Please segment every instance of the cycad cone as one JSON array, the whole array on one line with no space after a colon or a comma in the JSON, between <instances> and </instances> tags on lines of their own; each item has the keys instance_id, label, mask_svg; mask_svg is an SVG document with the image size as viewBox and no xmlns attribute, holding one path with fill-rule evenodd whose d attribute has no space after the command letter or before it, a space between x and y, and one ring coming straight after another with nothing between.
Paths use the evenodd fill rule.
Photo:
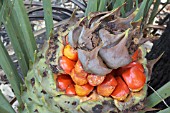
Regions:
<instances>
[{"instance_id":1,"label":"cycad cone","mask_svg":"<svg viewBox=\"0 0 170 113\"><path fill-rule=\"evenodd\" d=\"M142 104L146 96L147 86L144 86L144 88L138 92L131 92L128 96L124 101L119 101L110 97L104 97L99 95L94 91L89 97L69 96L65 95L65 93L61 91L57 88L53 77L53 73L60 75L63 71L59 65L59 60L63 54L63 49L66 44L65 38L68 34L73 37L83 35L82 29L80 34L80 32L74 33L74 30L84 26L86 30L84 35L90 35L89 32L95 32L98 34L100 29L103 28L108 31L109 30L116 34L120 35L122 34L127 35L126 38L128 38L126 42L129 41L131 42L133 38L138 38L140 37L138 33L139 29L138 22L132 22L133 19L136 13L132 13L129 17L125 18L121 18L116 15L119 10L119 8L114 11L110 12L96 13L92 13L89 17L89 19L85 18L74 24L71 20L66 24L58 27L62 30L58 32L57 37L52 37L48 42L49 44L44 47L42 51L38 53L39 58L37 58L32 67L29 71L25 80L25 85L23 86L23 90L21 95L24 105L24 109L23 113L31 113L35 112L44 113L66 113L64 112L73 113L107 113L125 111L129 111L137 106ZM146 51L144 47L140 45L141 55L139 61L143 66L145 70L145 75L148 76L148 70L146 67L147 62L145 57ZM104 42L106 43L94 45L97 46L104 46L111 43L109 42ZM77 46L74 40L71 40L70 42L72 46ZM88 25L82 25L86 21L88 21ZM89 46L88 50L93 50L94 48ZM66 31L63 26L68 26ZM114 64L109 64L110 67L114 66ZM92 71L96 70L90 70L87 66L87 70ZM130 42L129 44L125 46L131 46ZM116 41L113 43L117 43Z\"/></svg>"}]
</instances>

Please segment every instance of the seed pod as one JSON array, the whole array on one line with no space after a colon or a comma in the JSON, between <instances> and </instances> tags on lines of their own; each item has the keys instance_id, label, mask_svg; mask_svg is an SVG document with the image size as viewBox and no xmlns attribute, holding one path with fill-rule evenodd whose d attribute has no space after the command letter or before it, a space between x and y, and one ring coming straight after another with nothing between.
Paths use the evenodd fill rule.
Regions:
<instances>
[{"instance_id":1,"label":"seed pod","mask_svg":"<svg viewBox=\"0 0 170 113\"><path fill-rule=\"evenodd\" d=\"M91 74L90 74L87 76L87 80L90 85L95 86L99 85L100 84L104 81L105 77L106 76L102 76Z\"/></svg>"},{"instance_id":2,"label":"seed pod","mask_svg":"<svg viewBox=\"0 0 170 113\"><path fill-rule=\"evenodd\" d=\"M121 101L125 100L130 91L129 90L128 86L126 84L122 79L121 77L116 77L116 80L118 84L117 85L115 89L112 93L111 96L116 99Z\"/></svg>"},{"instance_id":3,"label":"seed pod","mask_svg":"<svg viewBox=\"0 0 170 113\"><path fill-rule=\"evenodd\" d=\"M92 91L94 87L88 84L88 83L86 84L81 86L79 85L75 85L75 90L77 95L80 96L86 96Z\"/></svg>"},{"instance_id":4,"label":"seed pod","mask_svg":"<svg viewBox=\"0 0 170 113\"><path fill-rule=\"evenodd\" d=\"M86 83L88 82L86 76L80 76L75 73L75 69L73 69L70 76L71 76L71 77L75 84L80 85L88 84Z\"/></svg>"},{"instance_id":5,"label":"seed pod","mask_svg":"<svg viewBox=\"0 0 170 113\"><path fill-rule=\"evenodd\" d=\"M129 69L133 67L136 67L143 72L144 72L144 68L143 68L142 64L141 64L138 62L131 62L131 63L125 66L118 69L116 73L118 75L122 75L122 73Z\"/></svg>"},{"instance_id":6,"label":"seed pod","mask_svg":"<svg viewBox=\"0 0 170 113\"><path fill-rule=\"evenodd\" d=\"M63 75L65 74L61 75L58 75L57 78L58 87L62 90L66 90L67 87L71 84L73 84L73 82L70 76L68 75Z\"/></svg>"},{"instance_id":7,"label":"seed pod","mask_svg":"<svg viewBox=\"0 0 170 113\"><path fill-rule=\"evenodd\" d=\"M76 95L74 84L70 84L67 88L65 93L68 95Z\"/></svg>"},{"instance_id":8,"label":"seed pod","mask_svg":"<svg viewBox=\"0 0 170 113\"><path fill-rule=\"evenodd\" d=\"M88 73L84 71L84 70L80 61L79 59L76 64L74 69L76 74L80 76L82 76L86 77Z\"/></svg>"},{"instance_id":9,"label":"seed pod","mask_svg":"<svg viewBox=\"0 0 170 113\"><path fill-rule=\"evenodd\" d=\"M124 80L128 86L131 91L140 91L143 87L146 81L146 76L145 75L141 70L136 67L133 67L129 69L122 74L122 76Z\"/></svg>"},{"instance_id":10,"label":"seed pod","mask_svg":"<svg viewBox=\"0 0 170 113\"><path fill-rule=\"evenodd\" d=\"M59 61L60 66L64 71L65 73L70 74L72 69L74 68L75 64L75 62L71 60L64 56L63 55Z\"/></svg>"},{"instance_id":11,"label":"seed pod","mask_svg":"<svg viewBox=\"0 0 170 113\"><path fill-rule=\"evenodd\" d=\"M70 45L66 45L64 48L64 56L65 56L70 59L74 61L77 61L78 59L78 55L77 51L73 49Z\"/></svg>"},{"instance_id":12,"label":"seed pod","mask_svg":"<svg viewBox=\"0 0 170 113\"><path fill-rule=\"evenodd\" d=\"M108 74L110 75L106 75L106 77L102 84L98 85L97 88L97 93L103 96L110 96L113 91L117 85L117 82L112 74Z\"/></svg>"},{"instance_id":13,"label":"seed pod","mask_svg":"<svg viewBox=\"0 0 170 113\"><path fill-rule=\"evenodd\" d=\"M132 59L132 61L136 61L138 58L139 50L137 49L131 57Z\"/></svg>"}]
</instances>

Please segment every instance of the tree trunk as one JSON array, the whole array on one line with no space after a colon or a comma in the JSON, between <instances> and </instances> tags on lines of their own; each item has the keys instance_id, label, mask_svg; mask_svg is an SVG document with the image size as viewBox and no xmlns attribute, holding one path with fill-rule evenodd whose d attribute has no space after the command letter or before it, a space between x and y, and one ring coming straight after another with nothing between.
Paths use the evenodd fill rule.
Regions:
<instances>
[{"instance_id":1,"label":"tree trunk","mask_svg":"<svg viewBox=\"0 0 170 113\"><path fill-rule=\"evenodd\" d=\"M160 60L155 64L153 70L149 84L156 90L162 86L169 81L170 81L170 16L169 18L169 22L167 23L167 27L162 35L159 39L154 41L154 45L151 51L147 56L147 58L148 60L155 59L164 52L164 54ZM167 107L162 103L161 103L158 105L154 107L158 108L163 109ZM167 104L170 105L170 99L169 96L166 100ZM148 95L149 95L153 92L150 88L148 91Z\"/></svg>"}]
</instances>

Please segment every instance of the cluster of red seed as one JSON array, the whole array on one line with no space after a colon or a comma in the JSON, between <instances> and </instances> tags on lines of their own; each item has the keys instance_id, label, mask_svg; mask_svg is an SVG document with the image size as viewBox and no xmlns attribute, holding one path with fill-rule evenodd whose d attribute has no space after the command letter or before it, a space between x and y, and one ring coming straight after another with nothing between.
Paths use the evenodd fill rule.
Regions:
<instances>
[{"instance_id":1,"label":"cluster of red seed","mask_svg":"<svg viewBox=\"0 0 170 113\"><path fill-rule=\"evenodd\" d=\"M80 61L78 59L78 54L76 50L74 50L69 44L64 47L63 53L64 55L60 58L59 63L61 67L64 71L67 74L57 75L56 78L57 87L61 89L59 90L65 91L65 94L70 95L86 96L92 92L94 88L94 86L96 90L99 95L106 96L110 96L118 100L124 100L130 92L131 91L135 92L141 90L143 87L145 83L146 79L146 77L144 73L144 69L142 65L138 62L134 61L136 60L138 55L138 51L136 51L132 57L133 61L129 64L125 66L112 71L112 72L104 76L103 76L92 74L85 72L82 66Z\"/></svg>"}]
</instances>

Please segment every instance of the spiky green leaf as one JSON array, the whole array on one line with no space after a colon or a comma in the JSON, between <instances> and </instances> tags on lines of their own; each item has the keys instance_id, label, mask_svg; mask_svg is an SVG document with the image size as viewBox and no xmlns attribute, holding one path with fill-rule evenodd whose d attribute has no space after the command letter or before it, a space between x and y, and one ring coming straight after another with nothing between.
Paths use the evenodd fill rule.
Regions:
<instances>
[{"instance_id":1,"label":"spiky green leaf","mask_svg":"<svg viewBox=\"0 0 170 113\"><path fill-rule=\"evenodd\" d=\"M1 26L2 19L5 11L5 9L7 5L7 2L9 1L6 0L3 4L2 6L2 1L0 1L0 28Z\"/></svg>"},{"instance_id":2,"label":"spiky green leaf","mask_svg":"<svg viewBox=\"0 0 170 113\"><path fill-rule=\"evenodd\" d=\"M170 113L170 107L168 108L167 108L156 113Z\"/></svg>"},{"instance_id":3,"label":"spiky green leaf","mask_svg":"<svg viewBox=\"0 0 170 113\"><path fill-rule=\"evenodd\" d=\"M29 54L29 59L32 61L34 61L34 54L35 50L37 50L35 39L32 31L30 22L27 14L26 11L23 1L24 0L14 0L14 9L16 12L16 16L17 16L19 20L17 20L21 23L19 24L20 26L20 31L23 32L24 38L23 36L25 47L26 45L27 51Z\"/></svg>"},{"instance_id":4,"label":"spiky green leaf","mask_svg":"<svg viewBox=\"0 0 170 113\"><path fill-rule=\"evenodd\" d=\"M153 21L158 10L160 4L160 0L156 0L156 3L155 1L154 6L151 14L149 20L148 24L152 24ZM152 1L153 1L154 0L152 0Z\"/></svg>"},{"instance_id":5,"label":"spiky green leaf","mask_svg":"<svg viewBox=\"0 0 170 113\"><path fill-rule=\"evenodd\" d=\"M145 22L146 20L147 22L147 18L151 15L149 15L149 9L150 9L153 2L153 0L148 0L147 3L147 5L145 7L144 14L143 14ZM155 4L154 5L155 7Z\"/></svg>"},{"instance_id":6,"label":"spiky green leaf","mask_svg":"<svg viewBox=\"0 0 170 113\"><path fill-rule=\"evenodd\" d=\"M2 42L0 40L0 54L1 52L0 60L0 64L2 68L6 74L7 75L7 79L8 79L11 85L12 89L13 89L18 101L21 105L22 102L21 100L20 89L20 84L22 83L21 79L18 74L17 70L12 61L10 58L10 57L7 52Z\"/></svg>"},{"instance_id":7,"label":"spiky green leaf","mask_svg":"<svg viewBox=\"0 0 170 113\"><path fill-rule=\"evenodd\" d=\"M87 15L91 12L96 12L98 9L98 1L100 0L88 0L87 7L85 12L85 16L89 16Z\"/></svg>"},{"instance_id":8,"label":"spiky green leaf","mask_svg":"<svg viewBox=\"0 0 170 113\"><path fill-rule=\"evenodd\" d=\"M108 0L101 0L99 4L98 11L106 11L107 10L107 6Z\"/></svg>"},{"instance_id":9,"label":"spiky green leaf","mask_svg":"<svg viewBox=\"0 0 170 113\"><path fill-rule=\"evenodd\" d=\"M53 22L52 9L51 2L48 0L43 0L43 4L44 14L45 23L46 27L46 32L47 38L48 40L51 36L52 38L52 36L54 33L53 26L54 28Z\"/></svg>"},{"instance_id":10,"label":"spiky green leaf","mask_svg":"<svg viewBox=\"0 0 170 113\"><path fill-rule=\"evenodd\" d=\"M128 12L132 10L133 6L133 0L126 0L125 12Z\"/></svg>"},{"instance_id":11,"label":"spiky green leaf","mask_svg":"<svg viewBox=\"0 0 170 113\"><path fill-rule=\"evenodd\" d=\"M0 104L0 112L3 113L16 113L12 107L9 103L8 101L4 96L0 90L0 101L1 99Z\"/></svg>"},{"instance_id":12,"label":"spiky green leaf","mask_svg":"<svg viewBox=\"0 0 170 113\"><path fill-rule=\"evenodd\" d=\"M125 2L125 0L116 0L113 6L113 10L114 10L119 7L122 6ZM123 6L120 11L122 15L122 17L125 17L125 11Z\"/></svg>"},{"instance_id":13,"label":"spiky green leaf","mask_svg":"<svg viewBox=\"0 0 170 113\"><path fill-rule=\"evenodd\" d=\"M143 1L136 16L135 15L134 21L136 21L140 19L141 18L143 18L144 12L147 4L147 0L143 0Z\"/></svg>"},{"instance_id":14,"label":"spiky green leaf","mask_svg":"<svg viewBox=\"0 0 170 113\"><path fill-rule=\"evenodd\" d=\"M23 45L25 45L20 41L23 39L22 35L20 35L19 27L19 22L16 18L15 13L16 15L15 10L11 10L13 9L12 5L10 1L9 2L8 0L7 5L5 9L4 14L2 19L8 35L10 38L11 43L12 41L12 45L13 47L18 60L19 64L20 65L22 74L26 76L26 74L28 70L28 66L26 58L27 58L26 56L26 52L24 52L24 50L22 49L24 49ZM4 2L5 4L6 0Z\"/></svg>"},{"instance_id":15,"label":"spiky green leaf","mask_svg":"<svg viewBox=\"0 0 170 113\"><path fill-rule=\"evenodd\" d=\"M159 93L158 94L154 93L150 95L147 99L146 106L149 107L153 107L162 101L162 99L165 99L170 96L170 90L169 92L170 82L169 82L167 83L155 92Z\"/></svg>"}]
</instances>

